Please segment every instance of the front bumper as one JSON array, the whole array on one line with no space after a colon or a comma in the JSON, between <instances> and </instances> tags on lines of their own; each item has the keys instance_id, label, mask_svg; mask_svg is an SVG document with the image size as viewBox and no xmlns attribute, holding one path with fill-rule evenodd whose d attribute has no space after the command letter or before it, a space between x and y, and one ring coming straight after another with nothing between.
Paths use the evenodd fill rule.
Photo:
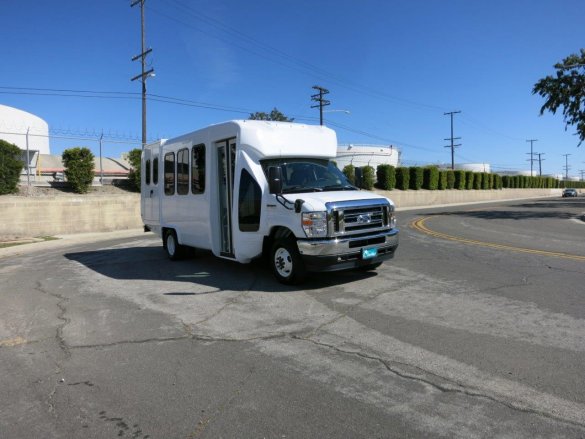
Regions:
<instances>
[{"instance_id":1,"label":"front bumper","mask_svg":"<svg viewBox=\"0 0 585 439\"><path fill-rule=\"evenodd\" d=\"M307 269L311 271L333 271L349 269L375 264L392 258L398 246L398 229L391 230L373 235L332 239L302 240L297 241L299 251ZM377 248L377 256L373 258L362 259L362 249Z\"/></svg>"}]
</instances>

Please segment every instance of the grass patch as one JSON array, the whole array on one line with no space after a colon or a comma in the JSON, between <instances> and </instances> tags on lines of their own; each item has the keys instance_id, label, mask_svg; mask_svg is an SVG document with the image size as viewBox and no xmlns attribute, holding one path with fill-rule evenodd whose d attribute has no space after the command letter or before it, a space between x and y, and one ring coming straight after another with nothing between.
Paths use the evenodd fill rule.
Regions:
<instances>
[{"instance_id":1,"label":"grass patch","mask_svg":"<svg viewBox=\"0 0 585 439\"><path fill-rule=\"evenodd\" d=\"M5 248L21 245L47 241L51 241L61 239L53 236L38 236L40 237L28 238L17 239L9 241L0 242L0 249Z\"/></svg>"}]
</instances>

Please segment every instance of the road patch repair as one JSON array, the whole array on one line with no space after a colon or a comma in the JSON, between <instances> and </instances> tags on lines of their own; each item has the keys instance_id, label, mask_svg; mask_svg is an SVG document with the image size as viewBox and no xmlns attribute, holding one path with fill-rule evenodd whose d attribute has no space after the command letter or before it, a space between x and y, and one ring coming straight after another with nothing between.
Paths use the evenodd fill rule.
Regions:
<instances>
[{"instance_id":1,"label":"road patch repair","mask_svg":"<svg viewBox=\"0 0 585 439\"><path fill-rule=\"evenodd\" d=\"M0 348L7 347L13 347L21 345L27 343L27 340L19 336L16 337L8 339L0 339Z\"/></svg>"}]
</instances>

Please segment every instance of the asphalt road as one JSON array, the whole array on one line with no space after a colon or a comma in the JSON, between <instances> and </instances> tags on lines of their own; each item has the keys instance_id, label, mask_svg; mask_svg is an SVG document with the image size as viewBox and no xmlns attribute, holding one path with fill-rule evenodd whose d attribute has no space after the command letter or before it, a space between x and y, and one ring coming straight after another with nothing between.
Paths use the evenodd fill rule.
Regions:
<instances>
[{"instance_id":1,"label":"asphalt road","mask_svg":"<svg viewBox=\"0 0 585 439\"><path fill-rule=\"evenodd\" d=\"M0 438L333 438L478 437L585 438L585 223L575 218L585 212L585 198L530 201L400 212L401 243L395 259L371 273L341 273L313 276L302 289L279 286L259 261L246 266L224 261L201 251L193 260L168 262L156 237L136 232L95 236L82 236L0 250Z\"/></svg>"}]
</instances>

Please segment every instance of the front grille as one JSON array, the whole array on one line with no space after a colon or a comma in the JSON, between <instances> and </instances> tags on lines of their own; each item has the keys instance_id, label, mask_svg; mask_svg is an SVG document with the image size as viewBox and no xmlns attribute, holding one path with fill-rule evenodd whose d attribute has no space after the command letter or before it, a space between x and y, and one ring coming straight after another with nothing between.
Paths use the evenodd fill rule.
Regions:
<instances>
[{"instance_id":1,"label":"front grille","mask_svg":"<svg viewBox=\"0 0 585 439\"><path fill-rule=\"evenodd\" d=\"M345 231L350 232L366 230L383 227L384 223L384 215L382 206L378 206L369 208L348 209L344 210L344 215Z\"/></svg>"},{"instance_id":2,"label":"front grille","mask_svg":"<svg viewBox=\"0 0 585 439\"><path fill-rule=\"evenodd\" d=\"M390 213L394 208L385 200L359 200L351 202L349 201L345 202L327 203L329 223L329 231L332 236L353 235L358 235L367 236L368 234L389 229Z\"/></svg>"}]
</instances>

